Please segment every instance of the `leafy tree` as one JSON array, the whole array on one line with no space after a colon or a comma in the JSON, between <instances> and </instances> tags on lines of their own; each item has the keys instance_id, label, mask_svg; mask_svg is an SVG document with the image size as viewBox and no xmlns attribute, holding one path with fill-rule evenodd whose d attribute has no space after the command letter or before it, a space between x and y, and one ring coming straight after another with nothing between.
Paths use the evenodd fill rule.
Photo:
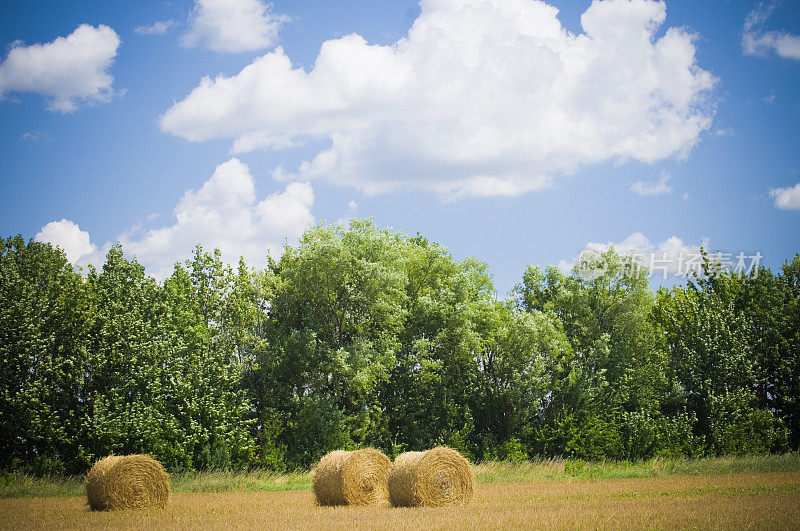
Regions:
<instances>
[{"instance_id":1,"label":"leafy tree","mask_svg":"<svg viewBox=\"0 0 800 531\"><path fill-rule=\"evenodd\" d=\"M788 430L790 448L797 449L800 443L800 351L800 254L782 266L780 275L762 267L748 278L734 275L724 278L725 282L735 285L735 289L727 289L735 294L732 298L735 309L746 316L750 325L748 330L755 359L755 371L754 390L760 407L770 410L781 419Z\"/></svg>"},{"instance_id":2,"label":"leafy tree","mask_svg":"<svg viewBox=\"0 0 800 531\"><path fill-rule=\"evenodd\" d=\"M370 220L354 220L347 226L318 225L263 270L225 266L218 250L208 253L200 247L161 284L115 245L100 272L91 267L84 279L50 244L24 241L20 236L0 240L0 468L38 473L83 472L95 458L112 453L151 453L171 470L307 467L329 449L373 445L392 454L447 443L474 459L524 459L537 455L560 455L588 459L770 452L799 447L800 424L800 254L774 273L763 267L746 277L724 272L707 254L701 272L685 284L652 293L644 270L611 249L579 264L568 275L556 268L527 268L510 301L497 301L487 265L472 258L456 260L445 248L424 238L376 228Z\"/></svg>"},{"instance_id":3,"label":"leafy tree","mask_svg":"<svg viewBox=\"0 0 800 531\"><path fill-rule=\"evenodd\" d=\"M749 281L730 275L712 273L715 265L704 255L704 272L685 286L676 286L670 291L660 289L656 317L664 331L671 357L670 369L676 385L682 392L689 410L696 420L693 427L694 436L705 442L706 451L714 454L760 452L780 449L785 436L782 424L772 411L758 403L758 392L769 378L764 371L764 355L758 356L758 327L754 327L751 312L736 307Z\"/></svg>"},{"instance_id":4,"label":"leafy tree","mask_svg":"<svg viewBox=\"0 0 800 531\"><path fill-rule=\"evenodd\" d=\"M166 368L170 363L169 341L161 325L166 309L163 293L159 285L145 274L144 268L134 260L126 260L118 244L109 251L101 272L90 270L87 282L96 310L93 326L89 334L90 352L84 387L87 403L91 408L91 416L84 428L84 436L90 457L99 458L111 454L150 453L172 468L186 462L177 419L165 405L164 399L171 392L172 376Z\"/></svg>"},{"instance_id":5,"label":"leafy tree","mask_svg":"<svg viewBox=\"0 0 800 531\"><path fill-rule=\"evenodd\" d=\"M169 395L165 397L165 406L176 420L185 455L183 464L190 469L226 469L247 467L253 458L254 446L249 426L253 422L247 417L252 407L242 384L245 372L245 358L249 361L248 346L243 327L247 322L247 312L241 291L248 280L247 270L240 270L238 279L222 262L220 252L206 253L198 244L191 260L186 263L188 270L177 264L173 275L165 281L164 286L169 313L164 320L165 333L170 340L171 353L167 370L170 375Z\"/></svg>"},{"instance_id":6,"label":"leafy tree","mask_svg":"<svg viewBox=\"0 0 800 531\"><path fill-rule=\"evenodd\" d=\"M20 235L6 239L0 238L0 466L4 469L21 469L39 473L74 472L89 458L82 444L81 431L89 414L83 389L85 373L89 357L88 331L93 324L93 306L80 275L73 270L62 251L54 249L48 244L32 241L26 243Z\"/></svg>"},{"instance_id":7,"label":"leafy tree","mask_svg":"<svg viewBox=\"0 0 800 531\"><path fill-rule=\"evenodd\" d=\"M571 355L571 347L558 319L551 313L537 311L532 313L520 311L505 303L494 302L480 319L480 335L483 339L483 345L477 354L479 387L472 405L475 421L476 442L481 456L514 459L525 458L538 448L536 427L541 409L549 398L554 377L554 365L563 358Z\"/></svg>"},{"instance_id":8,"label":"leafy tree","mask_svg":"<svg viewBox=\"0 0 800 531\"><path fill-rule=\"evenodd\" d=\"M279 262L271 264L270 271L274 278L274 296L270 303L266 337L269 347L260 353L258 364L262 374L259 402L270 422L264 429L275 431L275 422L280 424L280 437L268 436L278 444L289 448L288 464L306 466L332 447L350 447L356 444L377 444L386 439L385 422L378 402L377 383L386 379L394 363L397 346L396 334L402 323L403 276L396 266L401 257L397 245L400 239L387 231L376 231L371 223L355 221L347 231L342 227L321 226L306 232L297 248L287 247Z\"/></svg>"},{"instance_id":9,"label":"leafy tree","mask_svg":"<svg viewBox=\"0 0 800 531\"><path fill-rule=\"evenodd\" d=\"M610 249L579 265L567 276L552 265L545 270L529 266L514 292L518 307L531 312L550 312L559 320L572 347L549 361L548 373L552 374L548 395L541 408L537 451L546 454L562 454L585 458L618 457L636 458L673 451L670 447L677 440L663 435L658 426L674 426L673 432L685 432L686 412L667 407L663 397L669 396L670 384L666 375L668 360L665 345L651 316L655 302L647 280L647 271Z\"/></svg>"},{"instance_id":10,"label":"leafy tree","mask_svg":"<svg viewBox=\"0 0 800 531\"><path fill-rule=\"evenodd\" d=\"M404 325L400 334L397 362L383 391L390 431L394 444L407 449L422 449L445 443L472 455L471 441L474 430L474 394L478 386L478 362L476 357L482 349L482 339L476 318L490 309L493 289L484 264L469 258L457 263L445 249L418 236L406 240L404 251L406 278L404 313Z\"/></svg>"}]
</instances>

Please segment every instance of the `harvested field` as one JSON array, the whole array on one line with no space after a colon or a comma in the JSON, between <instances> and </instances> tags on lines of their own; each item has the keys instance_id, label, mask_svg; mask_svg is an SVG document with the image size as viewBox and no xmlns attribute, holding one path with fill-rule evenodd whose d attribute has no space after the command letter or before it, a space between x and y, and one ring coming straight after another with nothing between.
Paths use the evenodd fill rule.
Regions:
<instances>
[{"instance_id":1,"label":"harvested field","mask_svg":"<svg viewBox=\"0 0 800 531\"><path fill-rule=\"evenodd\" d=\"M476 485L475 500L467 506L446 508L322 507L316 505L311 491L224 493L176 493L171 498L165 510L94 512L88 510L85 497L0 499L0 520L5 528L58 527L67 528L88 527L257 527L412 528L425 527L429 528L614 527L670 527L791 529L800 527L800 471L621 479L591 479L485 483Z\"/></svg>"}]
</instances>

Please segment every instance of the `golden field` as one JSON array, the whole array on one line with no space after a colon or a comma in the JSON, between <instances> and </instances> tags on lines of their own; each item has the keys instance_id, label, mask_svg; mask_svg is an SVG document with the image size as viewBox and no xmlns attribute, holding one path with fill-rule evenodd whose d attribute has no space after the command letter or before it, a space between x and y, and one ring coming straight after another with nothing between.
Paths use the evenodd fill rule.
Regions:
<instances>
[{"instance_id":1,"label":"golden field","mask_svg":"<svg viewBox=\"0 0 800 531\"><path fill-rule=\"evenodd\" d=\"M85 497L0 499L0 524L4 528L55 528L120 527L161 528L170 527L197 528L247 527L288 528L550 528L624 527L800 529L800 471L777 471L773 472L749 472L715 475L677 475L662 477L620 479L573 479L478 483L475 501L465 507L453 508L316 507L310 490L271 492L174 493L165 509L137 511L93 512L88 509Z\"/></svg>"}]
</instances>

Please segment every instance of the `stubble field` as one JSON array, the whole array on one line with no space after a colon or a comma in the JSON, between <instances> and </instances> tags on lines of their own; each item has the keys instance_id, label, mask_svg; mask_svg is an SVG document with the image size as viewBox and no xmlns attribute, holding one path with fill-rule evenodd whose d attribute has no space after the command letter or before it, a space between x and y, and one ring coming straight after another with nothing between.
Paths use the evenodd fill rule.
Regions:
<instances>
[{"instance_id":1,"label":"stubble field","mask_svg":"<svg viewBox=\"0 0 800 531\"><path fill-rule=\"evenodd\" d=\"M296 528L429 528L638 527L756 529L800 529L800 471L777 471L772 472L745 472L716 475L677 475L662 477L615 479L572 479L520 481L500 481L479 483L475 499L469 506L454 508L317 507L309 490L265 492L174 493L164 510L101 512L89 512L84 496L53 498L8 498L0 500L0 525L5 528L176 527L204 528L239 527Z\"/></svg>"}]
</instances>

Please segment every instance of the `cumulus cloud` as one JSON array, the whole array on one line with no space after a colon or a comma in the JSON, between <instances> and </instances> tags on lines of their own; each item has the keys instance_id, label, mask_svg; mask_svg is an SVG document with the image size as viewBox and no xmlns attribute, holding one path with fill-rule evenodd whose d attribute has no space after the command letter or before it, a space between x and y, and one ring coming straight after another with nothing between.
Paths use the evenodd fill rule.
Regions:
<instances>
[{"instance_id":1,"label":"cumulus cloud","mask_svg":"<svg viewBox=\"0 0 800 531\"><path fill-rule=\"evenodd\" d=\"M59 221L53 221L44 226L35 236L36 241L47 242L62 249L65 253L68 260L72 263L76 263L80 258L95 252L97 250L95 245L90 240L90 236L88 232L80 230L78 225L66 219Z\"/></svg>"},{"instance_id":2,"label":"cumulus cloud","mask_svg":"<svg viewBox=\"0 0 800 531\"><path fill-rule=\"evenodd\" d=\"M189 258L195 245L199 243L207 250L219 248L225 261L235 265L241 255L250 266L265 266L268 252L279 255L286 241L293 242L315 222L311 210L314 200L314 191L308 183L289 183L284 190L268 195L259 201L256 195L254 181L248 166L234 158L217 166L212 176L197 190L188 190L174 208L175 218L171 224L149 230L135 226L122 233L117 239L128 256L134 256L154 277L162 279L170 275L175 263ZM53 242L65 249L71 262L82 266L90 264L100 267L104 262L104 256L113 243L107 242L100 252L90 241L89 234L69 220L47 224L37 236L39 240Z\"/></svg>"},{"instance_id":3,"label":"cumulus cloud","mask_svg":"<svg viewBox=\"0 0 800 531\"><path fill-rule=\"evenodd\" d=\"M278 256L286 240L294 241L315 222L311 210L314 200L314 191L308 183L290 183L284 189L259 200L256 196L254 181L247 165L234 158L217 166L212 177L197 190L187 191L174 209L175 219L173 224L146 231L134 228L119 237L126 253L132 254L147 267L149 273L161 279L171 274L175 262L188 258L194 246L199 242L206 249L220 248L224 261L235 264L242 255L249 266L265 266L268 252Z\"/></svg>"},{"instance_id":4,"label":"cumulus cloud","mask_svg":"<svg viewBox=\"0 0 800 531\"><path fill-rule=\"evenodd\" d=\"M742 33L742 47L745 55L764 55L770 51L773 51L782 57L792 59L800 59L800 36L783 31L765 31L763 26L765 22L771 15L775 8L775 2L761 2L755 9L748 14L745 20Z\"/></svg>"},{"instance_id":5,"label":"cumulus cloud","mask_svg":"<svg viewBox=\"0 0 800 531\"><path fill-rule=\"evenodd\" d=\"M82 24L66 37L59 37L48 43L25 46L20 42L13 43L7 56L0 66L0 100L9 92L34 92L50 98L49 109L66 113L74 111L80 103L108 102L114 94L112 87L113 78L109 71L121 41L114 30L104 25L94 26Z\"/></svg>"},{"instance_id":6,"label":"cumulus cloud","mask_svg":"<svg viewBox=\"0 0 800 531\"><path fill-rule=\"evenodd\" d=\"M700 253L700 246L685 244L681 238L673 236L662 242L658 243L651 242L649 238L640 232L634 232L621 242L589 243L570 261L561 260L557 266L564 272L570 272L576 264L596 266L599 256L612 246L621 257L627 257L640 266L648 269L655 275L664 278L668 275L685 275L689 269L699 267ZM701 242L703 248L708 248L708 240ZM589 271L597 271L592 267L588 267Z\"/></svg>"},{"instance_id":7,"label":"cumulus cloud","mask_svg":"<svg viewBox=\"0 0 800 531\"><path fill-rule=\"evenodd\" d=\"M188 190L174 208L174 221L161 227L145 230L140 226L131 227L117 237L127 256L133 256L146 267L149 274L161 280L170 275L176 262L181 262L190 257L195 245L199 243L207 250L219 248L225 262L235 265L241 255L250 266L265 266L268 251L274 256L279 255L285 242L295 242L315 221L311 211L315 194L310 184L299 182L289 183L283 190L269 195L260 200L256 196L254 181L248 166L233 158L217 166L212 176L197 190ZM76 224L65 219L45 225L35 238L62 246L72 264L83 266L90 264L100 268L113 242L107 242L99 249L91 243L89 233L80 230Z\"/></svg>"},{"instance_id":8,"label":"cumulus cloud","mask_svg":"<svg viewBox=\"0 0 800 531\"><path fill-rule=\"evenodd\" d=\"M144 26L137 26L134 31L138 34L151 35L163 35L170 29L177 24L175 21L170 19L165 21L157 21L150 25Z\"/></svg>"},{"instance_id":9,"label":"cumulus cloud","mask_svg":"<svg viewBox=\"0 0 800 531\"><path fill-rule=\"evenodd\" d=\"M420 13L406 37L389 46L373 45L355 33L323 43L311 71L295 66L281 47L254 60L237 75L203 79L195 89L161 115L162 130L195 141L230 137L233 152L290 147L309 139L326 139L331 145L296 168L276 168L275 178L304 179L323 178L373 194L404 186L430 190L448 197L512 195L548 187L554 176L575 171L582 165L631 159L650 163L687 153L711 125L714 111L710 100L716 79L696 64L694 38L682 28L667 28L659 38L656 33L666 20L665 4L648 0L595 0L582 16L583 34L571 34L561 25L555 8L537 0L422 0Z\"/></svg>"},{"instance_id":10,"label":"cumulus cloud","mask_svg":"<svg viewBox=\"0 0 800 531\"><path fill-rule=\"evenodd\" d=\"M672 188L668 183L671 176L668 172L662 171L657 181L636 181L629 184L630 190L639 195L644 196L666 194L672 193Z\"/></svg>"},{"instance_id":11,"label":"cumulus cloud","mask_svg":"<svg viewBox=\"0 0 800 531\"><path fill-rule=\"evenodd\" d=\"M774 199L774 205L778 208L784 210L796 210L800 209L800 183L799 183L792 187L778 188L770 190L770 194Z\"/></svg>"},{"instance_id":12,"label":"cumulus cloud","mask_svg":"<svg viewBox=\"0 0 800 531\"><path fill-rule=\"evenodd\" d=\"M261 50L274 46L278 39L278 33L282 23L288 21L287 17L272 13L272 5L259 0L196 0L194 13L190 21L190 27L183 37L183 44L188 47L205 46L215 51L228 52L240 52Z\"/></svg>"}]
</instances>

